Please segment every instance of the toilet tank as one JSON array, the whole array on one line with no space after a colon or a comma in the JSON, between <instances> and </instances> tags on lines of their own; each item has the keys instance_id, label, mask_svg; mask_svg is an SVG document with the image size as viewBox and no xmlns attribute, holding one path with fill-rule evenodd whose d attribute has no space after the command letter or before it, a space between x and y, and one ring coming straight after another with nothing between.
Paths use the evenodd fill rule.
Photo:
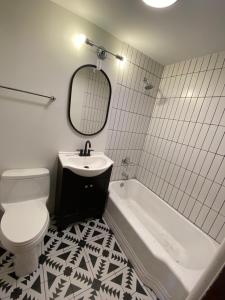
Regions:
<instances>
[{"instance_id":1,"label":"toilet tank","mask_svg":"<svg viewBox=\"0 0 225 300\"><path fill-rule=\"evenodd\" d=\"M50 187L50 181L49 170L44 168L39 168L35 169L22 169L8 170L3 172L1 176L0 183L0 204L8 203L12 203L24 201L32 200L40 198L44 198L48 199Z\"/></svg>"}]
</instances>

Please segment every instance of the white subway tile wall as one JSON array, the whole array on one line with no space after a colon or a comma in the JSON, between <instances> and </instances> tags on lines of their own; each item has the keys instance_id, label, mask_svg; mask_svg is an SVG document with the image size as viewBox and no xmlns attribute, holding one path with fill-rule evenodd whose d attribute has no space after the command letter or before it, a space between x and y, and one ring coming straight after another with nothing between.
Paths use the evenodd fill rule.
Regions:
<instances>
[{"instance_id":1,"label":"white subway tile wall","mask_svg":"<svg viewBox=\"0 0 225 300\"><path fill-rule=\"evenodd\" d=\"M113 172L111 179L116 180L122 179L122 172L127 171L129 175L129 179L135 177L137 167L144 144L148 129L151 116L154 106L163 69L163 66L148 57L137 50L123 43L122 50L122 55L126 57L126 62L118 71L116 89L110 107L106 153L114 162ZM146 91L145 88L144 78L147 78L154 87L153 89ZM122 166L122 158L129 157L131 162L128 168Z\"/></svg>"},{"instance_id":2,"label":"white subway tile wall","mask_svg":"<svg viewBox=\"0 0 225 300\"><path fill-rule=\"evenodd\" d=\"M144 143L139 143L144 149L138 148L141 155L136 175L138 180L140 181L207 234L220 243L225 236L225 52L216 53L170 65L165 66L162 76L157 97L147 133Z\"/></svg>"}]
</instances>

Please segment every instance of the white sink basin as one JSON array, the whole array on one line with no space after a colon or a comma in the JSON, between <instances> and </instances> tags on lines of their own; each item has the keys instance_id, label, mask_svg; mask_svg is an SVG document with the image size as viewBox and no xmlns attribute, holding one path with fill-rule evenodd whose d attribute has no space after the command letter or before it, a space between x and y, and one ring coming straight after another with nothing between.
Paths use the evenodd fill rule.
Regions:
<instances>
[{"instance_id":1,"label":"white sink basin","mask_svg":"<svg viewBox=\"0 0 225 300\"><path fill-rule=\"evenodd\" d=\"M104 153L100 152L93 152L92 151L91 156L79 156L79 152L60 152L59 154L59 158L63 167L69 169L76 174L81 176L88 177L93 177L101 174L107 170L113 163L113 161L107 157Z\"/></svg>"}]
</instances>

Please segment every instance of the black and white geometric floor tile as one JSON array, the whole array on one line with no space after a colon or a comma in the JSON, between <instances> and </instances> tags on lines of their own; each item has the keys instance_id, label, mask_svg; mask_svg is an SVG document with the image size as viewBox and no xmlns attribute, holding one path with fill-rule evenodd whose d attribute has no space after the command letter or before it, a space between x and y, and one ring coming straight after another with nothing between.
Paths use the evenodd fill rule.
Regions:
<instances>
[{"instance_id":1,"label":"black and white geometric floor tile","mask_svg":"<svg viewBox=\"0 0 225 300\"><path fill-rule=\"evenodd\" d=\"M60 300L64 299L83 300L89 299L94 300L128 300L132 299L137 300L153 300L157 299L154 293L147 291L137 276L131 264L118 244L112 232L107 225L102 219L95 219L70 226L64 230L59 232L54 224L50 226L42 244L42 253L39 260L39 266L37 270L27 276L19 278L15 275L13 268L13 255L6 251L0 247L0 299L9 300L51 300L56 299Z\"/></svg>"}]
</instances>

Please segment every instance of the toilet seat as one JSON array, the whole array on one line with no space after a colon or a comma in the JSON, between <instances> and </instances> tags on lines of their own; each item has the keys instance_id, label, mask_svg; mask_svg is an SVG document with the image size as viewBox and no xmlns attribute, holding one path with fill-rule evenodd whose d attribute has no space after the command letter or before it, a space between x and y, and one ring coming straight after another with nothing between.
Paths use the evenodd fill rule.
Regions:
<instances>
[{"instance_id":1,"label":"toilet seat","mask_svg":"<svg viewBox=\"0 0 225 300\"><path fill-rule=\"evenodd\" d=\"M49 222L49 214L46 206L41 199L32 200L23 202L15 203L8 204L4 206L5 210L1 222L1 232L6 242L14 247L21 247L28 246L34 243L39 240L39 237L42 237L43 233L48 226Z\"/></svg>"}]
</instances>

